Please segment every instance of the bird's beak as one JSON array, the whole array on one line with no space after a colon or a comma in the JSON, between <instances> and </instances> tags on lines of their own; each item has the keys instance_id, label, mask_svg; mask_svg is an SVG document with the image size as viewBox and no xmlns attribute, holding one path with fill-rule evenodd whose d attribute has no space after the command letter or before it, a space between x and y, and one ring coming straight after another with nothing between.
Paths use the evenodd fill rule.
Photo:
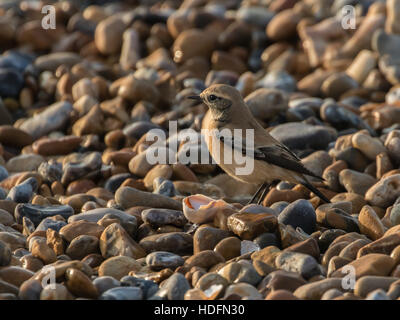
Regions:
<instances>
[{"instance_id":1,"label":"bird's beak","mask_svg":"<svg viewBox=\"0 0 400 320\"><path fill-rule=\"evenodd\" d=\"M203 101L201 97L198 95L192 95L194 96L189 96L186 98L190 99L197 100L195 101L201 102Z\"/></svg>"}]
</instances>

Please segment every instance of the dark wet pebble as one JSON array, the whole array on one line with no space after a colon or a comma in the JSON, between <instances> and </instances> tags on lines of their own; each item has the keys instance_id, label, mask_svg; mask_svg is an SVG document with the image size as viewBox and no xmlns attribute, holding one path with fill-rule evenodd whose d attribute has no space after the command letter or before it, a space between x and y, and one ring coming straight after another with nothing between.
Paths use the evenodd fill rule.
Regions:
<instances>
[{"instance_id":1,"label":"dark wet pebble","mask_svg":"<svg viewBox=\"0 0 400 320\"><path fill-rule=\"evenodd\" d=\"M185 293L190 289L190 286L188 281L185 277L185 276L180 273L174 273L173 275L168 278L162 287L162 288L154 295L165 299L172 300L183 300L184 298Z\"/></svg>"},{"instance_id":2,"label":"dark wet pebble","mask_svg":"<svg viewBox=\"0 0 400 320\"><path fill-rule=\"evenodd\" d=\"M14 97L18 96L19 93L23 86L24 82L23 76L20 72L13 69L7 68L1 68L0 66L0 96L5 97Z\"/></svg>"},{"instance_id":3,"label":"dark wet pebble","mask_svg":"<svg viewBox=\"0 0 400 320\"><path fill-rule=\"evenodd\" d=\"M12 117L10 113L6 107L0 97L0 125L10 125L14 122L13 121Z\"/></svg>"},{"instance_id":4,"label":"dark wet pebble","mask_svg":"<svg viewBox=\"0 0 400 320\"><path fill-rule=\"evenodd\" d=\"M123 133L127 136L135 139L139 139L141 137L150 130L153 129L160 128L159 126L151 122L145 121L138 121L129 125L123 129Z\"/></svg>"},{"instance_id":5,"label":"dark wet pebble","mask_svg":"<svg viewBox=\"0 0 400 320\"><path fill-rule=\"evenodd\" d=\"M122 174L118 174L114 175L107 180L104 186L105 189L113 193L119 188L124 181L133 176L129 173L120 173Z\"/></svg>"},{"instance_id":6,"label":"dark wet pebble","mask_svg":"<svg viewBox=\"0 0 400 320\"><path fill-rule=\"evenodd\" d=\"M271 205L270 208L275 210L276 212L281 213L289 204L288 202L284 201L278 201L280 202L276 202Z\"/></svg>"},{"instance_id":7,"label":"dark wet pebble","mask_svg":"<svg viewBox=\"0 0 400 320\"><path fill-rule=\"evenodd\" d=\"M32 278L22 283L18 295L20 300L39 300L40 298L40 294L43 288L41 283L39 280L33 279Z\"/></svg>"},{"instance_id":8,"label":"dark wet pebble","mask_svg":"<svg viewBox=\"0 0 400 320\"><path fill-rule=\"evenodd\" d=\"M330 229L325 231L324 231L318 239L318 244L321 252L325 252L333 241L338 237L347 233L343 230L339 229Z\"/></svg>"},{"instance_id":9,"label":"dark wet pebble","mask_svg":"<svg viewBox=\"0 0 400 320\"><path fill-rule=\"evenodd\" d=\"M7 199L11 200L17 203L28 203L32 197L34 192L37 190L38 184L36 179L32 177L26 180L18 185L13 187L8 194Z\"/></svg>"},{"instance_id":10,"label":"dark wet pebble","mask_svg":"<svg viewBox=\"0 0 400 320\"><path fill-rule=\"evenodd\" d=\"M288 121L300 121L305 120L311 117L315 117L315 113L310 107L306 106L299 106L297 107L289 108L286 113L286 117Z\"/></svg>"},{"instance_id":11,"label":"dark wet pebble","mask_svg":"<svg viewBox=\"0 0 400 320\"><path fill-rule=\"evenodd\" d=\"M262 249L268 246L274 246L279 247L279 240L277 237L274 233L263 233L255 238L253 241L256 244Z\"/></svg>"},{"instance_id":12,"label":"dark wet pebble","mask_svg":"<svg viewBox=\"0 0 400 320\"><path fill-rule=\"evenodd\" d=\"M294 228L299 227L307 233L310 234L315 230L316 224L316 215L315 211L313 207L309 201L303 199L299 199L290 204L280 213L278 217L278 221L286 225L290 225Z\"/></svg>"},{"instance_id":13,"label":"dark wet pebble","mask_svg":"<svg viewBox=\"0 0 400 320\"><path fill-rule=\"evenodd\" d=\"M372 135L375 134L374 130L359 116L352 112L342 107L337 104L332 100L327 100L322 106L320 110L320 115L323 120L329 123L337 129L339 130L349 128L349 127L356 128L360 130L367 129Z\"/></svg>"},{"instance_id":14,"label":"dark wet pebble","mask_svg":"<svg viewBox=\"0 0 400 320\"><path fill-rule=\"evenodd\" d=\"M19 204L15 209L15 216L19 224L22 220L22 217L28 217L35 225L35 226L39 225L42 220L48 217L51 217L56 215L60 215L66 219L67 219L74 214L73 208L68 205L59 205L45 206L30 204Z\"/></svg>"},{"instance_id":15,"label":"dark wet pebble","mask_svg":"<svg viewBox=\"0 0 400 320\"><path fill-rule=\"evenodd\" d=\"M136 287L117 287L108 290L103 293L100 297L101 300L142 300L143 296L142 290L140 288Z\"/></svg>"},{"instance_id":16,"label":"dark wet pebble","mask_svg":"<svg viewBox=\"0 0 400 320\"><path fill-rule=\"evenodd\" d=\"M170 197L172 197L176 195L176 191L174 185L172 181L161 178L163 177L159 177L155 179L153 183L154 189L153 193L155 193Z\"/></svg>"},{"instance_id":17,"label":"dark wet pebble","mask_svg":"<svg viewBox=\"0 0 400 320\"><path fill-rule=\"evenodd\" d=\"M144 299L148 299L152 296L159 290L159 286L154 281L148 280L143 279L131 276L125 276L120 280L122 286L126 286L137 287L141 289L143 294Z\"/></svg>"},{"instance_id":18,"label":"dark wet pebble","mask_svg":"<svg viewBox=\"0 0 400 320\"><path fill-rule=\"evenodd\" d=\"M96 287L100 295L108 290L118 287L122 286L121 285L120 281L119 281L114 278L110 276L100 276L102 277L98 277L95 279L93 281L94 286Z\"/></svg>"},{"instance_id":19,"label":"dark wet pebble","mask_svg":"<svg viewBox=\"0 0 400 320\"><path fill-rule=\"evenodd\" d=\"M142 218L144 222L148 223L152 226L156 228L165 225L173 225L178 227L182 227L188 222L182 211L174 210L170 209L155 208L151 209L147 209L142 211Z\"/></svg>"},{"instance_id":20,"label":"dark wet pebble","mask_svg":"<svg viewBox=\"0 0 400 320\"><path fill-rule=\"evenodd\" d=\"M243 21L247 23L264 29L268 24L274 16L274 13L270 11L266 8L263 6L258 6L254 5L256 6L246 6L240 7L238 11L237 12L236 16L239 21Z\"/></svg>"},{"instance_id":21,"label":"dark wet pebble","mask_svg":"<svg viewBox=\"0 0 400 320\"><path fill-rule=\"evenodd\" d=\"M278 89L288 92L292 92L296 90L297 87L295 79L285 71L273 71L268 73L262 78L262 79L257 82L257 86L260 87Z\"/></svg>"},{"instance_id":22,"label":"dark wet pebble","mask_svg":"<svg viewBox=\"0 0 400 320\"><path fill-rule=\"evenodd\" d=\"M293 188L294 186L294 185L290 183L285 181L282 181L278 183L276 187L279 190L288 190Z\"/></svg>"},{"instance_id":23,"label":"dark wet pebble","mask_svg":"<svg viewBox=\"0 0 400 320\"><path fill-rule=\"evenodd\" d=\"M154 252L147 255L146 260L147 265L152 269L157 271L165 268L169 268L173 270L182 265L183 265L184 261L183 258L176 254L170 253L171 252L167 252L157 251L159 252Z\"/></svg>"},{"instance_id":24,"label":"dark wet pebble","mask_svg":"<svg viewBox=\"0 0 400 320\"><path fill-rule=\"evenodd\" d=\"M0 266L8 266L11 260L11 251L8 245L4 242L0 240Z\"/></svg>"},{"instance_id":25,"label":"dark wet pebble","mask_svg":"<svg viewBox=\"0 0 400 320\"><path fill-rule=\"evenodd\" d=\"M59 232L61 228L68 224L64 221L54 220L49 217L44 219L39 223L39 224L35 230L36 231L46 231L47 229L51 229L56 231Z\"/></svg>"},{"instance_id":26,"label":"dark wet pebble","mask_svg":"<svg viewBox=\"0 0 400 320\"><path fill-rule=\"evenodd\" d=\"M7 195L7 191L4 189L0 187L0 200L2 200L6 199Z\"/></svg>"},{"instance_id":27,"label":"dark wet pebble","mask_svg":"<svg viewBox=\"0 0 400 320\"><path fill-rule=\"evenodd\" d=\"M327 144L335 140L337 136L337 132L332 128L321 126L315 126L302 123L298 122L292 122L279 125L273 128L270 132L271 135L278 140L283 143L288 147L294 149L305 149L309 148L314 149L325 149Z\"/></svg>"},{"instance_id":28,"label":"dark wet pebble","mask_svg":"<svg viewBox=\"0 0 400 320\"><path fill-rule=\"evenodd\" d=\"M33 62L33 57L27 54L26 54L16 51L11 50L1 56L0 57L0 68L6 68L13 69L19 72L23 72L26 68L27 66Z\"/></svg>"},{"instance_id":29,"label":"dark wet pebble","mask_svg":"<svg viewBox=\"0 0 400 320\"><path fill-rule=\"evenodd\" d=\"M65 165L63 169L63 173L61 181L65 185L80 178L85 176L90 173L101 169L102 165L102 160L100 152L92 152L87 154L84 158L77 162L70 162Z\"/></svg>"},{"instance_id":30,"label":"dark wet pebble","mask_svg":"<svg viewBox=\"0 0 400 320\"><path fill-rule=\"evenodd\" d=\"M7 178L9 174L8 173L7 169L3 166L0 165L0 181L2 181Z\"/></svg>"}]
</instances>

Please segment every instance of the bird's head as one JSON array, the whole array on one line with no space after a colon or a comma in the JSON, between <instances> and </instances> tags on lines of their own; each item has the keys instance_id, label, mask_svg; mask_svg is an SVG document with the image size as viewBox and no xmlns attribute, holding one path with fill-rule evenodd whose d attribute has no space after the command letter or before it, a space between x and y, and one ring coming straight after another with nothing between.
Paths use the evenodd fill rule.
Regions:
<instances>
[{"instance_id":1,"label":"bird's head","mask_svg":"<svg viewBox=\"0 0 400 320\"><path fill-rule=\"evenodd\" d=\"M240 105L242 101L242 98L238 90L231 86L223 84L216 84L211 86L206 89L198 96L191 96L188 97L197 100L206 104L210 108L212 115L213 119L219 121L228 121L235 105Z\"/></svg>"}]
</instances>

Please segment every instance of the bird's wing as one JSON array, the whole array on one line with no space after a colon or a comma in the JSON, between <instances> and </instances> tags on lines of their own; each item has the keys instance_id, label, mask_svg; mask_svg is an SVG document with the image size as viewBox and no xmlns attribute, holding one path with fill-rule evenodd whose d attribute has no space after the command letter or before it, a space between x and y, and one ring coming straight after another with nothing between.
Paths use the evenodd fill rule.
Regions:
<instances>
[{"instance_id":1,"label":"bird's wing","mask_svg":"<svg viewBox=\"0 0 400 320\"><path fill-rule=\"evenodd\" d=\"M304 174L323 180L322 178L315 174L305 167L299 158L291 151L285 146L281 144L274 144L276 145L269 146L257 147L254 155L255 159L259 160L263 160L274 165L296 172Z\"/></svg>"},{"instance_id":2,"label":"bird's wing","mask_svg":"<svg viewBox=\"0 0 400 320\"><path fill-rule=\"evenodd\" d=\"M220 137L221 142L232 147L234 149L240 151L244 155L254 155L254 159L257 160L265 161L271 164L296 172L314 177L323 180L323 179L309 170L302 164L301 159L286 147L282 144L278 143L272 145L264 146L258 146L250 150L245 144L235 142L234 139L224 137Z\"/></svg>"}]
</instances>

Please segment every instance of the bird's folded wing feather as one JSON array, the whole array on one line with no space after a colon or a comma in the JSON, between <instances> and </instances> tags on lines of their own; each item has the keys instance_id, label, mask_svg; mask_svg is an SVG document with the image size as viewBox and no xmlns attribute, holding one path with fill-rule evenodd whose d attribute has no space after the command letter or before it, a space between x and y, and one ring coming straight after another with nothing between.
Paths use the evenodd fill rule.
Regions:
<instances>
[{"instance_id":1,"label":"bird's folded wing feather","mask_svg":"<svg viewBox=\"0 0 400 320\"><path fill-rule=\"evenodd\" d=\"M293 171L311 176L322 180L322 178L312 172L305 167L297 156L283 145L272 145L274 146L256 147L255 159L268 161L267 162L283 168L288 169Z\"/></svg>"},{"instance_id":2,"label":"bird's folded wing feather","mask_svg":"<svg viewBox=\"0 0 400 320\"><path fill-rule=\"evenodd\" d=\"M239 151L245 155L250 155L254 154L254 160L260 160L265 161L271 164L296 172L308 175L322 180L323 179L309 170L301 163L301 159L291 151L285 146L281 144L277 144L266 146L258 146L250 150L245 144L234 142L233 139L229 139L221 137L221 141L226 145L230 146L234 149Z\"/></svg>"}]
</instances>

